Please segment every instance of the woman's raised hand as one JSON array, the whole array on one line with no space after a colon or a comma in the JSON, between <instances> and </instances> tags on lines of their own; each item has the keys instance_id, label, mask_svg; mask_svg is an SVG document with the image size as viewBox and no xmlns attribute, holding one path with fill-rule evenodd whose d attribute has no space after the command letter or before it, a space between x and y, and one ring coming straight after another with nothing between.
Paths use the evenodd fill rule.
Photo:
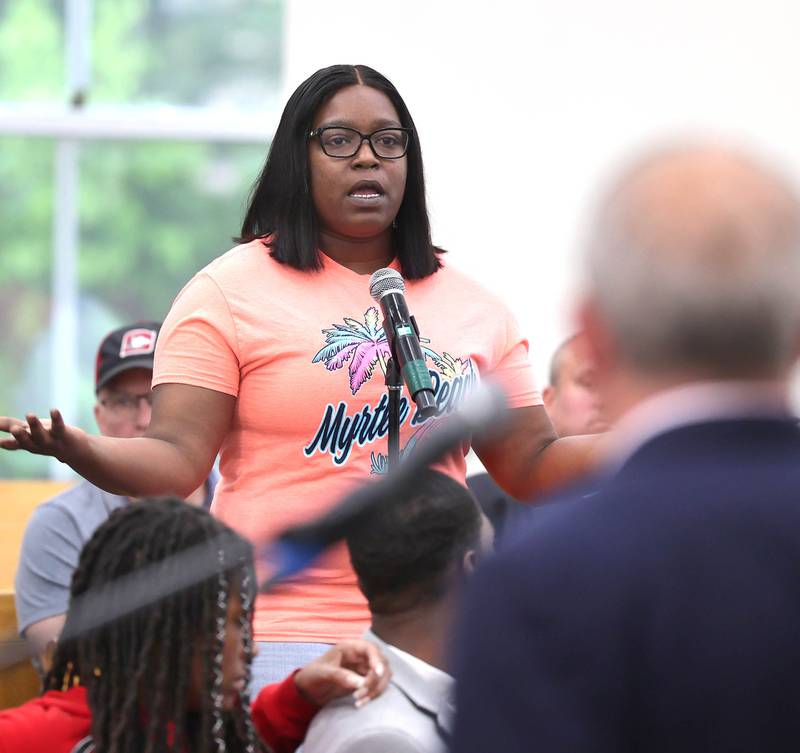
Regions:
<instances>
[{"instance_id":1,"label":"woman's raised hand","mask_svg":"<svg viewBox=\"0 0 800 753\"><path fill-rule=\"evenodd\" d=\"M311 702L321 706L334 699L352 694L358 707L362 706L382 693L389 683L391 673L386 659L374 644L362 639L340 641L319 658L306 665L295 674L295 683L302 696Z\"/></svg>"},{"instance_id":2,"label":"woman's raised hand","mask_svg":"<svg viewBox=\"0 0 800 753\"><path fill-rule=\"evenodd\" d=\"M66 463L86 435L80 428L66 425L58 409L52 409L50 413L50 420L41 420L34 414L27 414L26 420L9 417L0 417L0 432L10 433L11 437L0 439L0 448L7 450L25 450L34 454L52 456Z\"/></svg>"}]
</instances>

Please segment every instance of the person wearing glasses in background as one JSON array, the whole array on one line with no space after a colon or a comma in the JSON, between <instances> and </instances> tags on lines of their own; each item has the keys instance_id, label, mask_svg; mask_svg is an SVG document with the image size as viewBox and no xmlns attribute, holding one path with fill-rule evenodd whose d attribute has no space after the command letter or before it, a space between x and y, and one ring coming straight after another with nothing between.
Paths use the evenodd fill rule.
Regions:
<instances>
[{"instance_id":1,"label":"person wearing glasses in background","mask_svg":"<svg viewBox=\"0 0 800 753\"><path fill-rule=\"evenodd\" d=\"M83 546L112 511L128 503L129 497L108 493L84 480L39 506L34 512L25 530L15 581L15 595L18 630L36 652L35 664L40 672L47 672L52 646L63 626L69 600L69 585ZM144 436L151 419L153 358L160 324L155 322L140 322L121 327L108 334L100 344L96 360L94 416L101 435L105 437L131 438ZM187 496L186 501L198 506L210 507L216 482L216 473L212 470L204 483Z\"/></svg>"},{"instance_id":2,"label":"person wearing glasses in background","mask_svg":"<svg viewBox=\"0 0 800 753\"><path fill-rule=\"evenodd\" d=\"M407 302L419 325L440 416L451 412L479 379L492 378L505 388L514 420L474 448L490 473L510 493L523 498L585 470L595 443L584 438L557 439L536 389L528 359L528 344L502 300L450 266L442 249L433 245L427 211L420 140L405 102L389 79L368 66L336 65L315 72L292 93L280 120L264 167L254 186L237 246L203 268L177 296L160 335L155 361L153 419L143 439L93 438L67 425L54 410L50 426L34 416L0 419L0 429L11 434L0 447L53 455L102 488L135 496L190 491L205 476L219 451L221 479L211 511L255 542L268 541L288 526L319 516L372 474L385 472L388 419L384 377L389 351L377 306L369 294L369 275L391 266L405 278ZM253 666L254 689L321 654L333 642L362 634L370 619L343 545L321 557L297 579L256 600L254 633L262 648ZM402 399L400 445L406 455L425 437L434 420L420 421L406 396ZM445 456L437 468L464 484L469 442ZM486 252L499 261L503 250L491 247L490 217L476 221L476 231L486 234Z\"/></svg>"}]
</instances>

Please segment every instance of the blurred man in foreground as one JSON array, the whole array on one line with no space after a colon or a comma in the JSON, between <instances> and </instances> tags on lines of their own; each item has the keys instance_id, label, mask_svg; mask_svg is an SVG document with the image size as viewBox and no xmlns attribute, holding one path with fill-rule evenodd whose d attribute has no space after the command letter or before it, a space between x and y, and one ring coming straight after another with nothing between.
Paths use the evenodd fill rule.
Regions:
<instances>
[{"instance_id":1,"label":"blurred man in foreground","mask_svg":"<svg viewBox=\"0 0 800 753\"><path fill-rule=\"evenodd\" d=\"M128 503L128 498L106 493L84 480L41 505L34 512L25 531L15 582L15 594L18 629L36 652L40 669L47 670L48 648L58 636L63 625L69 600L69 585L83 547L98 526L106 520L112 511ZM95 389L97 400L93 410L101 435L122 438L142 437L150 424L152 395L151 386L155 345L160 325L155 322L142 322L122 327L108 334L100 344L95 365ZM216 478L211 477L186 500L193 504L210 507Z\"/></svg>"},{"instance_id":2,"label":"blurred man in foreground","mask_svg":"<svg viewBox=\"0 0 800 753\"><path fill-rule=\"evenodd\" d=\"M540 510L502 554L479 573L465 613L460 652L455 752L516 751L723 751L788 750L800 747L800 700L794 668L800 664L800 431L788 408L788 380L800 340L800 204L782 178L746 156L716 147L685 147L656 153L631 168L606 199L589 249L589 290L582 308L582 323L597 366L598 380L616 427L603 478L592 495L571 494Z\"/></svg>"}]
</instances>

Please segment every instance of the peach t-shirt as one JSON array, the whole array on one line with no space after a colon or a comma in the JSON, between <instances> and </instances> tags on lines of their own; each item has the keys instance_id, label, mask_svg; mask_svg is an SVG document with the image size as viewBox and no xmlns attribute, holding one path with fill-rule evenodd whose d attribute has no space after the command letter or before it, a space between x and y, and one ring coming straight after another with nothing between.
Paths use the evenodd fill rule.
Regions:
<instances>
[{"instance_id":1,"label":"peach t-shirt","mask_svg":"<svg viewBox=\"0 0 800 753\"><path fill-rule=\"evenodd\" d=\"M387 420L384 368L388 353L379 310L369 294L368 276L358 274L323 256L324 270L305 273L274 261L261 240L235 247L198 273L177 296L158 338L153 384L178 383L214 389L237 397L234 418L220 450L220 477L211 511L256 543L267 541L294 523L309 521L371 475L385 471ZM441 413L451 410L475 381L490 374L504 385L512 408L540 404L527 357L527 347L505 305L463 274L447 266L424 280L407 282L406 301L419 326ZM362 634L369 616L343 545L337 546L297 578L256 600L255 637L263 641L330 642ZM404 390L400 450L409 452L434 422L416 423ZM452 452L441 468L464 483L466 449Z\"/></svg>"}]
</instances>

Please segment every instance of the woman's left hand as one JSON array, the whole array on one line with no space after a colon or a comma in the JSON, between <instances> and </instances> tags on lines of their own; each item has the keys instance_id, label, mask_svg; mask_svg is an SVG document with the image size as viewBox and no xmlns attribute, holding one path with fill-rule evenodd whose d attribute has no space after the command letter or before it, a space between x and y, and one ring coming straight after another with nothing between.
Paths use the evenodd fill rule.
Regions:
<instances>
[{"instance_id":1,"label":"woman's left hand","mask_svg":"<svg viewBox=\"0 0 800 753\"><path fill-rule=\"evenodd\" d=\"M387 660L375 645L365 640L358 639L344 641L335 645L319 658L311 662L298 671L294 677L295 683L301 695L310 702L322 706L334 699L352 694L357 707L361 707L381 693L387 687L391 674Z\"/></svg>"}]
</instances>

